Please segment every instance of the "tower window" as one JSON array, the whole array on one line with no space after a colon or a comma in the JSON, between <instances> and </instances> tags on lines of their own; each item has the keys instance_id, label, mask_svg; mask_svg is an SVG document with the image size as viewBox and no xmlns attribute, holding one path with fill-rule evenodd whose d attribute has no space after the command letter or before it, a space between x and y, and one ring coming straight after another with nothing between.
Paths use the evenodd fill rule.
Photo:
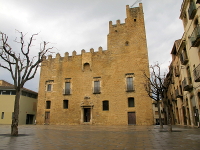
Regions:
<instances>
[{"instance_id":1,"label":"tower window","mask_svg":"<svg viewBox=\"0 0 200 150\"><path fill-rule=\"evenodd\" d=\"M128 77L126 78L127 82L127 91L133 91L134 90L133 83L133 77Z\"/></svg>"},{"instance_id":2,"label":"tower window","mask_svg":"<svg viewBox=\"0 0 200 150\"><path fill-rule=\"evenodd\" d=\"M51 105L51 101L46 101L46 109L50 109Z\"/></svg>"},{"instance_id":3,"label":"tower window","mask_svg":"<svg viewBox=\"0 0 200 150\"><path fill-rule=\"evenodd\" d=\"M125 43L125 46L128 46L129 44L129 42L127 40Z\"/></svg>"},{"instance_id":4,"label":"tower window","mask_svg":"<svg viewBox=\"0 0 200 150\"><path fill-rule=\"evenodd\" d=\"M50 80L46 81L46 91L52 91L53 87L54 80Z\"/></svg>"},{"instance_id":5,"label":"tower window","mask_svg":"<svg viewBox=\"0 0 200 150\"><path fill-rule=\"evenodd\" d=\"M136 19L134 19L134 22L136 22Z\"/></svg>"}]
</instances>

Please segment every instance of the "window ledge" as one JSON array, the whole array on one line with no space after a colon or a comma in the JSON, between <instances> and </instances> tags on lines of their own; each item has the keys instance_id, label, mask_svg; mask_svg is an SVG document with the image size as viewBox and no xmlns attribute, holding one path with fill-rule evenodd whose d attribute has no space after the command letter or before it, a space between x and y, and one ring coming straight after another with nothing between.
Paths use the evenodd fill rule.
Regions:
<instances>
[{"instance_id":1,"label":"window ledge","mask_svg":"<svg viewBox=\"0 0 200 150\"><path fill-rule=\"evenodd\" d=\"M126 92L135 92L135 90L126 90Z\"/></svg>"},{"instance_id":2,"label":"window ledge","mask_svg":"<svg viewBox=\"0 0 200 150\"><path fill-rule=\"evenodd\" d=\"M97 92L99 93L92 93L95 94L101 94L101 92Z\"/></svg>"},{"instance_id":3,"label":"window ledge","mask_svg":"<svg viewBox=\"0 0 200 150\"><path fill-rule=\"evenodd\" d=\"M72 95L70 94L62 94L65 95Z\"/></svg>"}]
</instances>

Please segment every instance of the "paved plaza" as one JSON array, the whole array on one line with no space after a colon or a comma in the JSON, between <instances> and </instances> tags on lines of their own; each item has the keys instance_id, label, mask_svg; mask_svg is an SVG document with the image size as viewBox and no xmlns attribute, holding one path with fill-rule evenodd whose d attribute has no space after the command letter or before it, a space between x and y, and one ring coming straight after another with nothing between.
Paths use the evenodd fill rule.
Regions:
<instances>
[{"instance_id":1,"label":"paved plaza","mask_svg":"<svg viewBox=\"0 0 200 150\"><path fill-rule=\"evenodd\" d=\"M196 128L185 127L179 126L173 126L174 132L167 132L167 126L163 127L165 128L160 131L159 126L104 126L82 125L74 125L70 126L60 125L23 125L19 126L19 137L10 137L10 125L0 125L0 150L60 150L64 149L71 150L200 150L200 129Z\"/></svg>"}]
</instances>

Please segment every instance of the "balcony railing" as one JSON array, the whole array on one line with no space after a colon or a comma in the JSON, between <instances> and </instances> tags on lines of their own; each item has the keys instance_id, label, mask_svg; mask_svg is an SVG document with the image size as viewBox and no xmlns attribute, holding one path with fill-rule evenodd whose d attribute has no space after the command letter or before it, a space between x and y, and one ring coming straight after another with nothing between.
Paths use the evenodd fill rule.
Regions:
<instances>
[{"instance_id":1,"label":"balcony railing","mask_svg":"<svg viewBox=\"0 0 200 150\"><path fill-rule=\"evenodd\" d=\"M198 24L193 31L190 37L190 39L192 47L198 47L200 44L200 28L199 24Z\"/></svg>"},{"instance_id":2,"label":"balcony railing","mask_svg":"<svg viewBox=\"0 0 200 150\"><path fill-rule=\"evenodd\" d=\"M176 98L180 98L183 97L180 91L178 90L180 89L177 89L175 90Z\"/></svg>"},{"instance_id":3,"label":"balcony railing","mask_svg":"<svg viewBox=\"0 0 200 150\"><path fill-rule=\"evenodd\" d=\"M185 50L183 50L182 54L180 56L181 63L182 65L186 65L188 61L188 58Z\"/></svg>"},{"instance_id":4,"label":"balcony railing","mask_svg":"<svg viewBox=\"0 0 200 150\"><path fill-rule=\"evenodd\" d=\"M190 1L190 5L188 11L190 21L192 18L193 20L196 13L196 7L194 1L192 1L194 0Z\"/></svg>"},{"instance_id":5,"label":"balcony railing","mask_svg":"<svg viewBox=\"0 0 200 150\"><path fill-rule=\"evenodd\" d=\"M100 94L101 92L100 88L101 89L100 87L94 87L93 90L93 94Z\"/></svg>"},{"instance_id":6,"label":"balcony railing","mask_svg":"<svg viewBox=\"0 0 200 150\"><path fill-rule=\"evenodd\" d=\"M200 64L193 70L194 78L195 82L200 82Z\"/></svg>"},{"instance_id":7,"label":"balcony railing","mask_svg":"<svg viewBox=\"0 0 200 150\"><path fill-rule=\"evenodd\" d=\"M182 86L184 91L188 91L192 90L193 86L192 88L191 79L190 77L185 77L183 81L182 82Z\"/></svg>"},{"instance_id":8,"label":"balcony railing","mask_svg":"<svg viewBox=\"0 0 200 150\"><path fill-rule=\"evenodd\" d=\"M63 95L70 95L71 93L71 89L63 89Z\"/></svg>"},{"instance_id":9,"label":"balcony railing","mask_svg":"<svg viewBox=\"0 0 200 150\"><path fill-rule=\"evenodd\" d=\"M126 92L134 92L134 90L135 90L133 85L129 86L127 86Z\"/></svg>"}]
</instances>

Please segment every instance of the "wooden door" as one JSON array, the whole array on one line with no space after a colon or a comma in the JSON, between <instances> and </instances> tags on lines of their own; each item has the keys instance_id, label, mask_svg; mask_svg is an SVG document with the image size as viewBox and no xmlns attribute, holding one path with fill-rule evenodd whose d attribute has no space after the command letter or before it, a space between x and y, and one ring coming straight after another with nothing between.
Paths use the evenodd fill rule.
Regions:
<instances>
[{"instance_id":1,"label":"wooden door","mask_svg":"<svg viewBox=\"0 0 200 150\"><path fill-rule=\"evenodd\" d=\"M90 108L84 108L84 122L90 122Z\"/></svg>"},{"instance_id":2,"label":"wooden door","mask_svg":"<svg viewBox=\"0 0 200 150\"><path fill-rule=\"evenodd\" d=\"M50 112L45 112L45 124L49 124L50 122Z\"/></svg>"},{"instance_id":3,"label":"wooden door","mask_svg":"<svg viewBox=\"0 0 200 150\"><path fill-rule=\"evenodd\" d=\"M136 124L136 117L135 112L128 112L128 124Z\"/></svg>"}]
</instances>

